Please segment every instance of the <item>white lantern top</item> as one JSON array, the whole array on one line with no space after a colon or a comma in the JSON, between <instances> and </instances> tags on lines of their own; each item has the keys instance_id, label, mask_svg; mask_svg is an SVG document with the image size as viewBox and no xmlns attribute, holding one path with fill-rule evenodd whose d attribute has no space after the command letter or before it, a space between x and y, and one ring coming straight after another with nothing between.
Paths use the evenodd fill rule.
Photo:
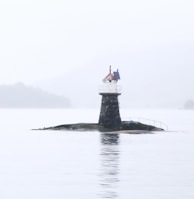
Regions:
<instances>
[{"instance_id":1,"label":"white lantern top","mask_svg":"<svg viewBox=\"0 0 194 199\"><path fill-rule=\"evenodd\" d=\"M117 68L117 71L112 73L111 69L111 65L109 69L109 74L104 78L103 79L103 83L100 87L99 92L101 94L121 94L121 89L119 85L117 85L118 80L120 79L120 75Z\"/></svg>"}]
</instances>

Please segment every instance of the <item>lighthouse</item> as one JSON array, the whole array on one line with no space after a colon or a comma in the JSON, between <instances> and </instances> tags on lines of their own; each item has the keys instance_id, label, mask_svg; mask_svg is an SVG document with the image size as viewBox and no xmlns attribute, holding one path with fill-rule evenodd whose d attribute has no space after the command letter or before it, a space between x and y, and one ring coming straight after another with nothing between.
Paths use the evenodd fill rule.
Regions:
<instances>
[{"instance_id":1,"label":"lighthouse","mask_svg":"<svg viewBox=\"0 0 194 199\"><path fill-rule=\"evenodd\" d=\"M98 123L101 128L102 126L102 129L113 130L119 130L121 125L120 111L119 110L118 96L121 95L121 89L119 85L117 85L119 78L120 80L120 75L118 69L114 72L112 72L111 67L110 65L108 75L105 76L105 78L103 78L103 84L100 86L99 93L102 97L101 104L101 108L100 112L99 121Z\"/></svg>"},{"instance_id":2,"label":"lighthouse","mask_svg":"<svg viewBox=\"0 0 194 199\"><path fill-rule=\"evenodd\" d=\"M108 76L107 74L104 79L103 77L103 82L99 89L99 93L102 97L101 104L100 114L98 123L87 123L65 124L46 128L38 129L37 130L75 130L81 131L86 130L98 130L102 132L123 131L130 134L133 133L137 134L142 133L146 133L150 131L164 131L164 129L156 127L156 126L144 124L140 122L132 121L121 121L119 108L118 97L121 93L121 89L119 85L117 84L120 79L120 75L118 69L114 72L112 72L111 67L110 65Z\"/></svg>"}]
</instances>

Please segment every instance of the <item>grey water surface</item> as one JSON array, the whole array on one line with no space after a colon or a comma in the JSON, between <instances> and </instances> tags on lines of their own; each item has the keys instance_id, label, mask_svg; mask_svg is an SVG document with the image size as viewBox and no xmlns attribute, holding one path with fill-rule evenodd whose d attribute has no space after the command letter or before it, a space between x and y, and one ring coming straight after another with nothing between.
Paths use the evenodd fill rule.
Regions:
<instances>
[{"instance_id":1,"label":"grey water surface","mask_svg":"<svg viewBox=\"0 0 194 199\"><path fill-rule=\"evenodd\" d=\"M169 132L156 132L153 134L129 135L125 134L108 134L96 132L56 131L33 131L29 129L56 125L65 123L82 122L96 122L98 119L99 111L82 109L79 110L69 109L0 109L0 198L5 199L41 199L45 198L50 199L78 198L89 199L109 198L114 199L127 198L140 199L144 198L155 199L190 199L194 198L194 125L193 121L194 117L194 111L176 110L121 110L121 116L125 117L130 116L136 116L149 118L161 121L168 124Z\"/></svg>"}]
</instances>

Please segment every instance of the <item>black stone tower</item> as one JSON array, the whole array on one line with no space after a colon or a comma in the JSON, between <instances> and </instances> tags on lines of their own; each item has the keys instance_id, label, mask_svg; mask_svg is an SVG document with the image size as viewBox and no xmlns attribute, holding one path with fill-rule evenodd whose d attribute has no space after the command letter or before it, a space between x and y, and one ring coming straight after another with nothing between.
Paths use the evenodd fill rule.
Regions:
<instances>
[{"instance_id":1,"label":"black stone tower","mask_svg":"<svg viewBox=\"0 0 194 199\"><path fill-rule=\"evenodd\" d=\"M121 90L117 84L117 83L120 78L120 76L118 70L117 71L112 73L111 71L111 67L110 65L109 73L103 80L103 84L100 89L99 92L100 95L102 95L101 109L99 119L99 123L100 127L109 130L119 130L121 125L121 121L119 109L118 97L121 93Z\"/></svg>"}]
</instances>

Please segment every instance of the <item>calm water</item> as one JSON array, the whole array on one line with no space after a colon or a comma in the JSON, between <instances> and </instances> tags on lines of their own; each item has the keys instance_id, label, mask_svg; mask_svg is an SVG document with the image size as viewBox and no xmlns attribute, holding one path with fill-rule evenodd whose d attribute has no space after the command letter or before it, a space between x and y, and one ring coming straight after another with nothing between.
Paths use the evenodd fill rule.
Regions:
<instances>
[{"instance_id":1,"label":"calm water","mask_svg":"<svg viewBox=\"0 0 194 199\"><path fill-rule=\"evenodd\" d=\"M155 199L194 199L194 111L172 110L121 110L122 117L143 117L161 121L167 124L170 132L141 135L109 135L96 132L43 131L32 131L29 129L66 123L83 122L96 122L98 119L99 110L0 110L0 198L5 199L49 199L82 198L86 199L109 198L125 198L140 199L144 198Z\"/></svg>"}]
</instances>

